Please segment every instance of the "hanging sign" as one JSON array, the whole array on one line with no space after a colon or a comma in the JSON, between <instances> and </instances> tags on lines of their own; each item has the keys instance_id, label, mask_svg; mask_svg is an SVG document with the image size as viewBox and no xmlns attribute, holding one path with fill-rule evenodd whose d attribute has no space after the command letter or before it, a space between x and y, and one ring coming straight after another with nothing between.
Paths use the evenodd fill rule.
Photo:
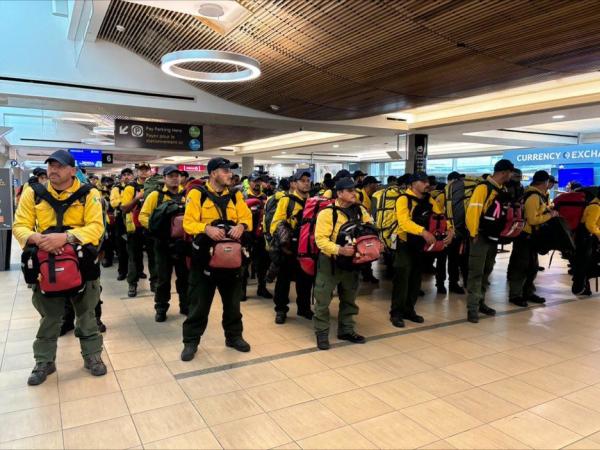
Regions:
<instances>
[{"instance_id":1,"label":"hanging sign","mask_svg":"<svg viewBox=\"0 0 600 450\"><path fill-rule=\"evenodd\" d=\"M173 150L203 151L203 128L199 125L153 122L137 121L131 120L115 119L115 143L116 147L135 148L164 149Z\"/></svg>"}]
</instances>

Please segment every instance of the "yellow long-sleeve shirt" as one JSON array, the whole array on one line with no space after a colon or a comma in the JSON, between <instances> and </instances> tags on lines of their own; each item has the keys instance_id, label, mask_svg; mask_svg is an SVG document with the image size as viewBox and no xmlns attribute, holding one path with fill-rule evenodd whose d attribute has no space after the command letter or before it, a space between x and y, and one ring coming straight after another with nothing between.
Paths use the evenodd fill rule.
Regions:
<instances>
[{"instance_id":1,"label":"yellow long-sleeve shirt","mask_svg":"<svg viewBox=\"0 0 600 450\"><path fill-rule=\"evenodd\" d=\"M274 234L279 223L284 220L288 222L293 230L298 227L300 218L298 213L303 209L304 200L300 194L295 192L289 196L283 196L279 201L271 224L270 233ZM290 197L295 197L294 207L290 216L288 216L288 207L291 200Z\"/></svg>"},{"instance_id":2,"label":"yellow long-sleeve shirt","mask_svg":"<svg viewBox=\"0 0 600 450\"><path fill-rule=\"evenodd\" d=\"M183 227L186 233L195 236L205 232L206 226L221 218L217 208L210 198L206 198L201 205L201 192L197 188L190 191L186 200L186 207L183 222ZM242 192L238 191L234 193L237 202L229 201L226 208L227 219L237 224L245 224L247 232L252 230L252 214L245 202ZM207 190L218 195L208 182L205 187ZM227 195L229 192L227 188L219 195Z\"/></svg>"},{"instance_id":3,"label":"yellow long-sleeve shirt","mask_svg":"<svg viewBox=\"0 0 600 450\"><path fill-rule=\"evenodd\" d=\"M105 231L100 193L96 189L92 189L84 198L73 203L67 210L63 218L63 226L72 228L68 232L72 234L83 244L98 245ZM50 204L42 200L36 205L34 191L29 187L23 194L16 212L13 228L13 232L21 247L25 247L30 236L36 233L42 233L50 227L56 226L56 215ZM78 190L81 185L78 179L74 179L73 184L59 194L48 182L46 186L49 193L58 200L65 200Z\"/></svg>"},{"instance_id":4,"label":"yellow long-sleeve shirt","mask_svg":"<svg viewBox=\"0 0 600 450\"><path fill-rule=\"evenodd\" d=\"M320 251L327 256L333 256L338 255L339 246L336 242L341 226L348 221L348 217L341 211L337 211L337 218L334 229L333 218L333 208L329 207L318 213L315 228L315 242ZM372 223L372 218L366 209L361 205L360 207L362 215L361 219L363 223ZM337 199L334 205L341 207Z\"/></svg>"},{"instance_id":5,"label":"yellow long-sleeve shirt","mask_svg":"<svg viewBox=\"0 0 600 450\"><path fill-rule=\"evenodd\" d=\"M548 221L552 217L545 200L546 196L545 193L530 185L525 191L526 199L524 205L525 226L523 231L526 233L531 234L534 228Z\"/></svg>"},{"instance_id":6,"label":"yellow long-sleeve shirt","mask_svg":"<svg viewBox=\"0 0 600 450\"><path fill-rule=\"evenodd\" d=\"M465 220L470 236L474 238L478 236L481 216L489 207L497 196L497 191L489 187L483 183L475 187L467 208ZM492 177L488 177L487 181L494 185L499 189L504 188L495 182Z\"/></svg>"},{"instance_id":7,"label":"yellow long-sleeve shirt","mask_svg":"<svg viewBox=\"0 0 600 450\"><path fill-rule=\"evenodd\" d=\"M409 188L405 192L406 195L402 195L397 199L396 206L396 210L398 225L397 231L396 233L399 240L406 242L407 238L407 234L419 235L423 232L424 227L416 223L412 219L412 214L419 200L416 194ZM432 206L433 213L438 214L443 214L443 212L436 201L429 196L429 201ZM412 197L412 204L409 211L409 200L407 196Z\"/></svg>"},{"instance_id":8,"label":"yellow long-sleeve shirt","mask_svg":"<svg viewBox=\"0 0 600 450\"><path fill-rule=\"evenodd\" d=\"M136 190L132 184L128 184L124 189L121 195L121 206L127 205L132 202L136 194ZM127 233L133 233L136 229L135 225L133 221L131 212L125 214L125 221L126 229ZM137 180L136 183L141 186L144 184ZM138 192L143 192L143 188L139 187Z\"/></svg>"},{"instance_id":9,"label":"yellow long-sleeve shirt","mask_svg":"<svg viewBox=\"0 0 600 450\"><path fill-rule=\"evenodd\" d=\"M584 223L587 230L599 239L600 239L600 198L595 198L585 209L582 219L582 223Z\"/></svg>"},{"instance_id":10,"label":"yellow long-sleeve shirt","mask_svg":"<svg viewBox=\"0 0 600 450\"><path fill-rule=\"evenodd\" d=\"M364 190L364 189L359 188L356 192L357 192L357 198L362 205L366 208L366 210L370 212L372 208L372 203L371 199Z\"/></svg>"},{"instance_id":11,"label":"yellow long-sleeve shirt","mask_svg":"<svg viewBox=\"0 0 600 450\"><path fill-rule=\"evenodd\" d=\"M125 186L121 184L120 186L115 186L111 189L110 194L110 206L115 209L119 207L121 204L122 191L123 191Z\"/></svg>"},{"instance_id":12,"label":"yellow long-sleeve shirt","mask_svg":"<svg viewBox=\"0 0 600 450\"><path fill-rule=\"evenodd\" d=\"M152 214L158 205L159 195L159 191L154 191L149 194L144 202L140 211L139 217L139 221L142 226L147 229L149 228L149 221ZM163 195L162 203L173 199L172 195L166 187L162 187ZM184 191L183 186L178 186L178 194Z\"/></svg>"}]
</instances>

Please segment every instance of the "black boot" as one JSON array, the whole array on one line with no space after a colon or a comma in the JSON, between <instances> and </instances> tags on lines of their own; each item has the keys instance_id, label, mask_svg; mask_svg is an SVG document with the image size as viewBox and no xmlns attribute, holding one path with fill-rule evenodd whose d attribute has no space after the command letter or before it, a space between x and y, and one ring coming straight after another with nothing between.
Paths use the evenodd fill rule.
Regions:
<instances>
[{"instance_id":1,"label":"black boot","mask_svg":"<svg viewBox=\"0 0 600 450\"><path fill-rule=\"evenodd\" d=\"M63 336L69 332L69 331L74 330L74 323L71 321L63 321L61 327L59 335L62 336Z\"/></svg>"},{"instance_id":2,"label":"black boot","mask_svg":"<svg viewBox=\"0 0 600 450\"><path fill-rule=\"evenodd\" d=\"M106 374L107 370L106 366L102 360L100 353L95 354L84 357L84 368L89 370L93 376L101 376Z\"/></svg>"},{"instance_id":3,"label":"black boot","mask_svg":"<svg viewBox=\"0 0 600 450\"><path fill-rule=\"evenodd\" d=\"M250 344L249 344L240 336L235 336L237 337L227 338L226 341L226 346L229 347L233 348L238 351L243 352L249 352L251 349Z\"/></svg>"},{"instance_id":4,"label":"black boot","mask_svg":"<svg viewBox=\"0 0 600 450\"><path fill-rule=\"evenodd\" d=\"M445 295L447 294L447 290L445 286L443 285L438 285L437 288L437 294Z\"/></svg>"},{"instance_id":5,"label":"black boot","mask_svg":"<svg viewBox=\"0 0 600 450\"><path fill-rule=\"evenodd\" d=\"M477 311L473 311L469 310L468 312L468 316L467 318L468 322L474 323L478 323L479 321L479 315Z\"/></svg>"},{"instance_id":6,"label":"black boot","mask_svg":"<svg viewBox=\"0 0 600 450\"><path fill-rule=\"evenodd\" d=\"M458 284L450 284L449 289L450 293L461 294L461 295L465 294L465 291L463 287Z\"/></svg>"},{"instance_id":7,"label":"black boot","mask_svg":"<svg viewBox=\"0 0 600 450\"><path fill-rule=\"evenodd\" d=\"M167 318L167 316L166 312L162 311L157 311L155 315L155 321L158 322L165 322Z\"/></svg>"},{"instance_id":8,"label":"black boot","mask_svg":"<svg viewBox=\"0 0 600 450\"><path fill-rule=\"evenodd\" d=\"M316 335L317 348L320 350L326 350L330 349L329 337L328 336L328 331L325 331L321 332L317 332Z\"/></svg>"},{"instance_id":9,"label":"black boot","mask_svg":"<svg viewBox=\"0 0 600 450\"><path fill-rule=\"evenodd\" d=\"M284 312L282 311L278 311L276 312L275 323L278 324L284 324L286 320L287 316L288 315Z\"/></svg>"},{"instance_id":10,"label":"black boot","mask_svg":"<svg viewBox=\"0 0 600 450\"><path fill-rule=\"evenodd\" d=\"M404 323L403 319L397 316L392 316L390 319L391 322L394 327L401 328L405 327L405 323Z\"/></svg>"},{"instance_id":11,"label":"black boot","mask_svg":"<svg viewBox=\"0 0 600 450\"><path fill-rule=\"evenodd\" d=\"M517 297L509 299L509 302L517 306L522 307L528 307L528 305L527 301L520 297Z\"/></svg>"},{"instance_id":12,"label":"black boot","mask_svg":"<svg viewBox=\"0 0 600 450\"><path fill-rule=\"evenodd\" d=\"M96 319L99 331L102 333L106 332L106 328L107 329L105 325L101 320L101 319L98 318Z\"/></svg>"},{"instance_id":13,"label":"black boot","mask_svg":"<svg viewBox=\"0 0 600 450\"><path fill-rule=\"evenodd\" d=\"M184 348L181 354L181 360L184 361L190 361L194 358L197 351L198 346L195 344L191 344L187 343L189 344L184 344Z\"/></svg>"},{"instance_id":14,"label":"black boot","mask_svg":"<svg viewBox=\"0 0 600 450\"><path fill-rule=\"evenodd\" d=\"M532 294L531 296L527 298L527 302L535 303L540 304L544 304L546 301L546 299L542 297L535 294Z\"/></svg>"},{"instance_id":15,"label":"black boot","mask_svg":"<svg viewBox=\"0 0 600 450\"><path fill-rule=\"evenodd\" d=\"M46 362L44 363L37 363L31 373L27 381L28 385L33 386L41 384L46 380L47 376L55 372L56 371L56 367L54 362Z\"/></svg>"},{"instance_id":16,"label":"black boot","mask_svg":"<svg viewBox=\"0 0 600 450\"><path fill-rule=\"evenodd\" d=\"M350 332L352 333L338 334L337 337L338 339L348 341L352 343L362 344L366 343L366 339L364 336L360 335L355 332Z\"/></svg>"},{"instance_id":17,"label":"black boot","mask_svg":"<svg viewBox=\"0 0 600 450\"><path fill-rule=\"evenodd\" d=\"M496 314L496 310L490 307L483 303L479 306L479 312L486 315L491 316L495 316Z\"/></svg>"},{"instance_id":18,"label":"black boot","mask_svg":"<svg viewBox=\"0 0 600 450\"><path fill-rule=\"evenodd\" d=\"M128 297L133 298L137 296L137 284L129 284L128 295Z\"/></svg>"},{"instance_id":19,"label":"black boot","mask_svg":"<svg viewBox=\"0 0 600 450\"><path fill-rule=\"evenodd\" d=\"M264 286L259 286L257 290L257 295L260 297L267 299L271 299L273 298L273 294L268 291L266 287L267 286L262 285Z\"/></svg>"}]
</instances>

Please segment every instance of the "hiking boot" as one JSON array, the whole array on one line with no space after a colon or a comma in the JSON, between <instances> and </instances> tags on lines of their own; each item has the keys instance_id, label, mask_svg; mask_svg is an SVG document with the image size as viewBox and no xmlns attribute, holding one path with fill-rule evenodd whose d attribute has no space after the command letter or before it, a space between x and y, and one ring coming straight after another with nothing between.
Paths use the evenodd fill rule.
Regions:
<instances>
[{"instance_id":1,"label":"hiking boot","mask_svg":"<svg viewBox=\"0 0 600 450\"><path fill-rule=\"evenodd\" d=\"M238 351L243 352L249 352L251 349L250 344L245 341L242 336L238 336L231 338L227 338L225 343L227 347L229 347L233 348Z\"/></svg>"},{"instance_id":2,"label":"hiking boot","mask_svg":"<svg viewBox=\"0 0 600 450\"><path fill-rule=\"evenodd\" d=\"M425 296L425 293L421 288L418 293L418 296L421 297Z\"/></svg>"},{"instance_id":3,"label":"hiking boot","mask_svg":"<svg viewBox=\"0 0 600 450\"><path fill-rule=\"evenodd\" d=\"M128 274L119 274L117 278L117 281L122 281L126 279L127 275Z\"/></svg>"},{"instance_id":4,"label":"hiking boot","mask_svg":"<svg viewBox=\"0 0 600 450\"><path fill-rule=\"evenodd\" d=\"M445 295L447 294L447 290L445 286L443 285L439 285L441 286L437 286L437 294Z\"/></svg>"},{"instance_id":5,"label":"hiking boot","mask_svg":"<svg viewBox=\"0 0 600 450\"><path fill-rule=\"evenodd\" d=\"M245 294L241 297L240 301L242 302L246 302L247 300L247 295Z\"/></svg>"},{"instance_id":6,"label":"hiking boot","mask_svg":"<svg viewBox=\"0 0 600 450\"><path fill-rule=\"evenodd\" d=\"M450 292L452 293L464 295L465 293L465 291L463 287L457 284L450 284L449 289Z\"/></svg>"},{"instance_id":7,"label":"hiking boot","mask_svg":"<svg viewBox=\"0 0 600 450\"><path fill-rule=\"evenodd\" d=\"M142 272L141 274L140 272L139 278L142 279L147 279L147 275L146 274Z\"/></svg>"},{"instance_id":8,"label":"hiking boot","mask_svg":"<svg viewBox=\"0 0 600 450\"><path fill-rule=\"evenodd\" d=\"M353 332L342 334L338 334L337 337L338 339L348 341L352 343L358 344L362 344L366 343L366 339L364 336L360 335L353 331Z\"/></svg>"},{"instance_id":9,"label":"hiking boot","mask_svg":"<svg viewBox=\"0 0 600 450\"><path fill-rule=\"evenodd\" d=\"M44 363L37 363L33 369L28 379L27 384L31 386L40 385L46 380L47 376L55 372L56 371L56 367L54 362L46 362Z\"/></svg>"},{"instance_id":10,"label":"hiking boot","mask_svg":"<svg viewBox=\"0 0 600 450\"><path fill-rule=\"evenodd\" d=\"M473 323L478 323L479 321L479 315L477 311L473 311L469 310L468 312L468 316L467 318L468 322Z\"/></svg>"},{"instance_id":11,"label":"hiking boot","mask_svg":"<svg viewBox=\"0 0 600 450\"><path fill-rule=\"evenodd\" d=\"M195 344L191 344L187 343L189 344L184 344L184 347L180 356L182 361L189 361L193 360L197 351L198 346Z\"/></svg>"},{"instance_id":12,"label":"hiking boot","mask_svg":"<svg viewBox=\"0 0 600 450\"><path fill-rule=\"evenodd\" d=\"M93 376L101 376L106 374L107 370L106 366L102 360L100 353L95 354L84 357L84 368L89 370Z\"/></svg>"},{"instance_id":13,"label":"hiking boot","mask_svg":"<svg viewBox=\"0 0 600 450\"><path fill-rule=\"evenodd\" d=\"M129 286L128 293L128 297L133 298L137 296L137 284L130 284Z\"/></svg>"},{"instance_id":14,"label":"hiking boot","mask_svg":"<svg viewBox=\"0 0 600 450\"><path fill-rule=\"evenodd\" d=\"M496 310L490 307L485 304L481 304L479 307L479 312L486 315L491 316L495 316L496 314Z\"/></svg>"},{"instance_id":15,"label":"hiking boot","mask_svg":"<svg viewBox=\"0 0 600 450\"><path fill-rule=\"evenodd\" d=\"M278 324L284 324L286 320L287 316L288 315L284 312L282 311L278 311L276 312L275 323Z\"/></svg>"},{"instance_id":16,"label":"hiking boot","mask_svg":"<svg viewBox=\"0 0 600 450\"><path fill-rule=\"evenodd\" d=\"M102 267L107 268L112 266L113 264L113 262L108 260L103 260L101 264L102 264Z\"/></svg>"},{"instance_id":17,"label":"hiking boot","mask_svg":"<svg viewBox=\"0 0 600 450\"><path fill-rule=\"evenodd\" d=\"M379 279L378 279L371 274L363 278L363 281L374 284L378 284L379 283Z\"/></svg>"},{"instance_id":18,"label":"hiking boot","mask_svg":"<svg viewBox=\"0 0 600 450\"><path fill-rule=\"evenodd\" d=\"M150 289L152 293L155 293L156 291L156 282L150 282Z\"/></svg>"},{"instance_id":19,"label":"hiking boot","mask_svg":"<svg viewBox=\"0 0 600 450\"><path fill-rule=\"evenodd\" d=\"M180 306L179 311L179 313L186 316L189 315L189 307L185 306Z\"/></svg>"},{"instance_id":20,"label":"hiking boot","mask_svg":"<svg viewBox=\"0 0 600 450\"><path fill-rule=\"evenodd\" d=\"M310 309L306 311L299 311L297 312L297 316L307 318L305 319L312 320L314 313Z\"/></svg>"},{"instance_id":21,"label":"hiking boot","mask_svg":"<svg viewBox=\"0 0 600 450\"><path fill-rule=\"evenodd\" d=\"M510 299L509 298L509 302L517 306L522 307L528 307L528 305L527 301L522 298L518 297Z\"/></svg>"},{"instance_id":22,"label":"hiking boot","mask_svg":"<svg viewBox=\"0 0 600 450\"><path fill-rule=\"evenodd\" d=\"M541 266L538 266L537 270L540 272L546 271L545 270L545 268Z\"/></svg>"},{"instance_id":23,"label":"hiking boot","mask_svg":"<svg viewBox=\"0 0 600 450\"><path fill-rule=\"evenodd\" d=\"M316 335L317 348L320 350L326 350L330 349L330 345L329 340L328 333L329 332L326 331L322 332L317 332Z\"/></svg>"},{"instance_id":24,"label":"hiking boot","mask_svg":"<svg viewBox=\"0 0 600 450\"><path fill-rule=\"evenodd\" d=\"M404 320L408 320L417 323L422 323L424 322L424 318L413 311L413 312L407 315L404 315L403 318Z\"/></svg>"},{"instance_id":25,"label":"hiking boot","mask_svg":"<svg viewBox=\"0 0 600 450\"><path fill-rule=\"evenodd\" d=\"M99 332L103 333L106 332L106 328L107 329L105 325L101 320L101 319L98 318L96 319Z\"/></svg>"},{"instance_id":26,"label":"hiking boot","mask_svg":"<svg viewBox=\"0 0 600 450\"><path fill-rule=\"evenodd\" d=\"M69 331L74 330L75 327L73 322L71 321L63 321L63 322L60 329L59 336L63 336L69 332Z\"/></svg>"},{"instance_id":27,"label":"hiking boot","mask_svg":"<svg viewBox=\"0 0 600 450\"><path fill-rule=\"evenodd\" d=\"M542 297L535 294L533 294L527 299L527 303L528 302L539 304L544 304L546 301L546 299Z\"/></svg>"},{"instance_id":28,"label":"hiking boot","mask_svg":"<svg viewBox=\"0 0 600 450\"><path fill-rule=\"evenodd\" d=\"M155 317L155 321L158 322L165 322L167 318L167 316L166 312L165 312L159 311L161 312L156 312Z\"/></svg>"},{"instance_id":29,"label":"hiking boot","mask_svg":"<svg viewBox=\"0 0 600 450\"><path fill-rule=\"evenodd\" d=\"M259 286L257 290L257 295L260 297L267 299L271 299L273 298L273 294L268 291L266 287L267 286Z\"/></svg>"},{"instance_id":30,"label":"hiking boot","mask_svg":"<svg viewBox=\"0 0 600 450\"><path fill-rule=\"evenodd\" d=\"M402 318L394 316L389 319L394 327L401 328L405 327L405 324Z\"/></svg>"}]
</instances>

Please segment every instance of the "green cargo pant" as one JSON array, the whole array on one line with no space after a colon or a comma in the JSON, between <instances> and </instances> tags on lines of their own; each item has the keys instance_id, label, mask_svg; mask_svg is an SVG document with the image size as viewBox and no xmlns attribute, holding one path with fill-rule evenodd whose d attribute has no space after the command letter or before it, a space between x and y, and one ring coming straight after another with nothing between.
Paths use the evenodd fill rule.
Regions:
<instances>
[{"instance_id":1,"label":"green cargo pant","mask_svg":"<svg viewBox=\"0 0 600 450\"><path fill-rule=\"evenodd\" d=\"M178 258L166 242L155 240L154 252L157 277L155 297L155 311L167 313L169 308L169 304L171 296L171 281L173 269L175 269L176 279L176 288L179 298L179 307L184 311L188 309L187 291L188 287L188 272L184 255Z\"/></svg>"},{"instance_id":2,"label":"green cargo pant","mask_svg":"<svg viewBox=\"0 0 600 450\"><path fill-rule=\"evenodd\" d=\"M468 291L467 302L467 307L469 311L478 311L480 305L484 304L485 293L489 284L489 277L493 270L497 253L497 243L489 240L480 235L479 237L471 240L469 255L469 261L467 291Z\"/></svg>"},{"instance_id":3,"label":"green cargo pant","mask_svg":"<svg viewBox=\"0 0 600 450\"><path fill-rule=\"evenodd\" d=\"M150 276L149 280L151 283L155 283L157 279L154 250L154 240L146 233L141 228L132 233L128 233L127 236L128 268L127 280L128 284L138 284L140 274L144 271L143 260L143 251L146 250L148 255L148 267Z\"/></svg>"},{"instance_id":4,"label":"green cargo pant","mask_svg":"<svg viewBox=\"0 0 600 450\"><path fill-rule=\"evenodd\" d=\"M37 284L33 289L32 303L41 316L39 327L33 347L35 363L52 362L56 359L57 342L59 335L65 308L65 301L72 301L76 317L75 335L80 338L81 353L84 357L102 352L103 337L99 332L96 320L95 310L100 298L100 281L87 281L84 293L70 299L63 297L48 297L42 294Z\"/></svg>"},{"instance_id":5,"label":"green cargo pant","mask_svg":"<svg viewBox=\"0 0 600 450\"><path fill-rule=\"evenodd\" d=\"M513 243L513 248L511 253L508 273L509 289L509 299L522 298L526 300L534 294L535 290L534 282L538 272L539 263L537 251L532 244L532 240L530 235L526 233L522 233Z\"/></svg>"},{"instance_id":6,"label":"green cargo pant","mask_svg":"<svg viewBox=\"0 0 600 450\"><path fill-rule=\"evenodd\" d=\"M241 336L243 331L242 316L240 309L240 303L242 296L242 270L229 270L218 273L214 272L209 276L200 269L192 267L190 272L188 293L189 305L189 313L183 324L183 343L198 344L207 327L209 314L216 289L218 289L223 305L222 324L226 339Z\"/></svg>"},{"instance_id":7,"label":"green cargo pant","mask_svg":"<svg viewBox=\"0 0 600 450\"><path fill-rule=\"evenodd\" d=\"M328 331L330 324L330 317L329 306L332 300L332 295L335 288L338 287L339 302L338 325L337 333L342 334L353 333L355 326L354 316L358 314L359 308L356 303L356 297L359 285L359 271L347 271L336 267L334 262L328 257L321 254L318 261L314 292L315 304L313 324L316 333Z\"/></svg>"},{"instance_id":8,"label":"green cargo pant","mask_svg":"<svg viewBox=\"0 0 600 450\"><path fill-rule=\"evenodd\" d=\"M422 265L423 255L405 243L398 241L393 264L393 283L390 313L390 317L397 318L403 318L411 316L415 313L415 307L421 287Z\"/></svg>"}]
</instances>

